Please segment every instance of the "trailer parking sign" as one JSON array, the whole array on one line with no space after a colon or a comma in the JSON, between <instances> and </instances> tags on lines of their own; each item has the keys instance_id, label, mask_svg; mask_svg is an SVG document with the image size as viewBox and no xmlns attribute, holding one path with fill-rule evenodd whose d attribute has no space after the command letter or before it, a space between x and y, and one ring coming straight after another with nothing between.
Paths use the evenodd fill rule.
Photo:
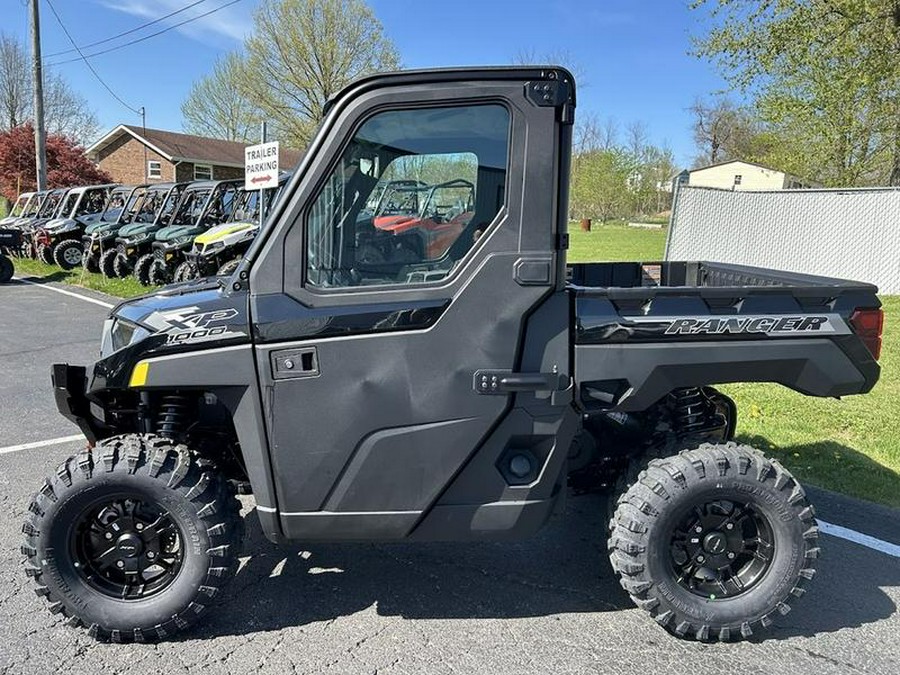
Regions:
<instances>
[{"instance_id":1,"label":"trailer parking sign","mask_svg":"<svg viewBox=\"0 0 900 675\"><path fill-rule=\"evenodd\" d=\"M275 141L246 147L245 152L245 190L257 190L278 187L279 165L279 142Z\"/></svg>"}]
</instances>

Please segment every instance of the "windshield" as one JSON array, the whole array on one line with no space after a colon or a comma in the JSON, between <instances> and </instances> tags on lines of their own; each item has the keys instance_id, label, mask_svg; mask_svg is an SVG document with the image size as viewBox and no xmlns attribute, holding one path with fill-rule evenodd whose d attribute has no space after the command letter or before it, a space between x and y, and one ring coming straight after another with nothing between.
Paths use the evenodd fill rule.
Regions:
<instances>
[{"instance_id":1,"label":"windshield","mask_svg":"<svg viewBox=\"0 0 900 675\"><path fill-rule=\"evenodd\" d=\"M255 222L259 220L259 190L252 190L250 191L243 191L238 194L234 208L231 215L230 222Z\"/></svg>"},{"instance_id":2,"label":"windshield","mask_svg":"<svg viewBox=\"0 0 900 675\"><path fill-rule=\"evenodd\" d=\"M60 203L64 193L60 191L58 192L54 191L54 192L49 193L41 206L38 217L43 218L48 218L52 217Z\"/></svg>"},{"instance_id":3,"label":"windshield","mask_svg":"<svg viewBox=\"0 0 900 675\"><path fill-rule=\"evenodd\" d=\"M116 221L128 197L129 189L125 188L117 188L111 193L107 201L101 216L100 220L108 222L112 222Z\"/></svg>"},{"instance_id":4,"label":"windshield","mask_svg":"<svg viewBox=\"0 0 900 675\"><path fill-rule=\"evenodd\" d=\"M145 188L135 188L131 194L124 208L124 212L120 216L118 222L125 224L131 223L137 214L144 195L146 191Z\"/></svg>"},{"instance_id":5,"label":"windshield","mask_svg":"<svg viewBox=\"0 0 900 675\"><path fill-rule=\"evenodd\" d=\"M32 194L24 194L20 195L10 214L12 217L20 217L29 205L30 200L35 196Z\"/></svg>"},{"instance_id":6,"label":"windshield","mask_svg":"<svg viewBox=\"0 0 900 675\"><path fill-rule=\"evenodd\" d=\"M72 216L81 193L73 191L70 191L66 197L60 209L60 216L68 218Z\"/></svg>"},{"instance_id":7,"label":"windshield","mask_svg":"<svg viewBox=\"0 0 900 675\"><path fill-rule=\"evenodd\" d=\"M212 189L208 187L207 188L189 189L184 193L175 213L169 223L171 225L192 225L198 220L202 213L208 197Z\"/></svg>"},{"instance_id":8,"label":"windshield","mask_svg":"<svg viewBox=\"0 0 900 675\"><path fill-rule=\"evenodd\" d=\"M179 202L179 200L184 191L184 185L172 187L168 193L162 206L157 215L156 223L168 224Z\"/></svg>"},{"instance_id":9,"label":"windshield","mask_svg":"<svg viewBox=\"0 0 900 675\"><path fill-rule=\"evenodd\" d=\"M152 223L156 220L157 214L161 208L166 198L167 192L167 188L150 188L145 192L132 221L140 223Z\"/></svg>"},{"instance_id":10,"label":"windshield","mask_svg":"<svg viewBox=\"0 0 900 675\"><path fill-rule=\"evenodd\" d=\"M75 215L78 216L92 215L97 214L103 211L108 192L108 188L94 188L87 190L77 207Z\"/></svg>"},{"instance_id":11,"label":"windshield","mask_svg":"<svg viewBox=\"0 0 900 675\"><path fill-rule=\"evenodd\" d=\"M37 194L31 199L27 205L27 209L23 213L23 217L35 217L38 213L48 194Z\"/></svg>"}]
</instances>

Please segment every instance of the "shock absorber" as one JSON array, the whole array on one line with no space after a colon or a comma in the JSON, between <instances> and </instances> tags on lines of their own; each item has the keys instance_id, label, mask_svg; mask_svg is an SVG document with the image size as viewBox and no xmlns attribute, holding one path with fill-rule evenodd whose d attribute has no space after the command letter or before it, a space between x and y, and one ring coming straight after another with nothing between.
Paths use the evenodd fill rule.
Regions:
<instances>
[{"instance_id":1,"label":"shock absorber","mask_svg":"<svg viewBox=\"0 0 900 675\"><path fill-rule=\"evenodd\" d=\"M710 413L710 406L706 397L698 386L674 390L670 395L673 417L673 423L676 430L679 434L689 434L703 429L707 426Z\"/></svg>"},{"instance_id":2,"label":"shock absorber","mask_svg":"<svg viewBox=\"0 0 900 675\"><path fill-rule=\"evenodd\" d=\"M157 431L160 435L174 440L183 433L186 427L189 415L189 401L187 397L181 394L168 394L161 397L157 422Z\"/></svg>"}]
</instances>

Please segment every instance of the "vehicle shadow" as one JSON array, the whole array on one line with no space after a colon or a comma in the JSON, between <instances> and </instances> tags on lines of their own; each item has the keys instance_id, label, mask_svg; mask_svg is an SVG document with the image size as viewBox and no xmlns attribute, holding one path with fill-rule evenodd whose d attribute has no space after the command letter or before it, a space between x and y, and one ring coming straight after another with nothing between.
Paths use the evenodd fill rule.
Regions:
<instances>
[{"instance_id":1,"label":"vehicle shadow","mask_svg":"<svg viewBox=\"0 0 900 675\"><path fill-rule=\"evenodd\" d=\"M537 617L568 613L623 611L634 607L614 576L606 555L603 495L590 495L569 499L566 517L553 520L536 538L517 543L308 545L304 547L276 546L264 539L253 509L247 514L248 534L243 550L248 554L219 611L211 612L207 621L183 638L190 639L249 634L333 620L375 606L379 615L417 619L492 619ZM778 622L783 626L765 634L769 639L836 631L885 619L896 611L896 606L879 587L900 585L900 566L884 564L883 556L865 548L822 560L814 591L787 617Z\"/></svg>"},{"instance_id":2,"label":"vehicle shadow","mask_svg":"<svg viewBox=\"0 0 900 675\"><path fill-rule=\"evenodd\" d=\"M870 501L895 499L900 493L900 473L875 461L865 454L847 445L830 440L824 440L810 443L780 446L761 435L739 434L735 440L759 449L771 457L776 458L804 484L826 484L828 490Z\"/></svg>"}]
</instances>

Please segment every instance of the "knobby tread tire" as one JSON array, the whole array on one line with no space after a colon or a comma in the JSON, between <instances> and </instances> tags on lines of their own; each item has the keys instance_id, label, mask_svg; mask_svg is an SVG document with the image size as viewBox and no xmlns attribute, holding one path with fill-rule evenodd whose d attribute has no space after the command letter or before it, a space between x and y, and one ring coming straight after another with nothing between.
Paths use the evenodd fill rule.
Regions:
<instances>
[{"instance_id":1,"label":"knobby tread tire","mask_svg":"<svg viewBox=\"0 0 900 675\"><path fill-rule=\"evenodd\" d=\"M219 597L236 572L239 551L244 535L244 522L240 514L240 505L230 485L210 462L196 458L187 447L153 435L127 434L99 441L95 448L83 451L69 458L48 478L30 503L22 529L25 536L22 552L25 556L25 572L36 584L35 593L46 601L50 612L64 615L69 626L86 628L89 635L101 641L124 642L151 642L165 639L192 626ZM47 548L53 525L48 515L58 503L63 503L87 488L97 489L94 483L117 476L121 479L127 476L175 493L199 532L205 530L206 550L198 553L203 579L196 587L168 588L162 593L178 592L179 596L175 601L181 609L168 615L168 619L149 625L139 625L143 600L132 601L128 619L118 625L104 624L97 620L97 598L78 597L78 589L58 584L60 563Z\"/></svg>"},{"instance_id":2,"label":"knobby tread tire","mask_svg":"<svg viewBox=\"0 0 900 675\"><path fill-rule=\"evenodd\" d=\"M237 269L241 261L241 258L236 258L225 263L219 268L217 272L217 276L231 276Z\"/></svg>"},{"instance_id":3,"label":"knobby tread tire","mask_svg":"<svg viewBox=\"0 0 900 675\"><path fill-rule=\"evenodd\" d=\"M807 585L815 575L815 563L819 556L818 533L813 507L807 502L803 489L792 475L775 460L768 459L759 451L749 446L730 442L721 444L706 443L670 457L653 459L618 501L608 542L611 564L623 587L637 606L645 610L664 628L677 636L706 642L739 640L750 637L756 629L769 627L775 618L790 611L792 602L805 594ZM696 595L696 602L674 594L669 586L674 580L667 577L654 578L649 569L656 559L669 556L669 539L672 533L654 530L654 525L675 508L670 503L695 492L708 491L726 485L729 480L741 481L748 487L753 486L775 500L785 521L795 532L796 560L788 566L793 573L778 581L779 597L754 596L753 603L764 608L738 621L721 621L717 613L722 606ZM773 566L781 554L781 564L787 564L791 551L780 551L777 546ZM761 590L759 585L728 601L732 602Z\"/></svg>"},{"instance_id":4,"label":"knobby tread tire","mask_svg":"<svg viewBox=\"0 0 900 675\"><path fill-rule=\"evenodd\" d=\"M62 240L52 247L52 256L56 265L65 270L75 269L81 263L73 265L69 263L65 260L64 252L70 248L76 248L83 252L83 246L81 242L76 240Z\"/></svg>"},{"instance_id":5,"label":"knobby tread tire","mask_svg":"<svg viewBox=\"0 0 900 675\"><path fill-rule=\"evenodd\" d=\"M120 278L124 278L130 275L131 271L130 265L128 259L123 255L117 254L113 262L113 270L116 277Z\"/></svg>"},{"instance_id":6,"label":"knobby tread tire","mask_svg":"<svg viewBox=\"0 0 900 675\"><path fill-rule=\"evenodd\" d=\"M42 244L37 247L36 252L36 258L40 261L46 264L50 265L54 264L52 249L48 245Z\"/></svg>"},{"instance_id":7,"label":"knobby tread tire","mask_svg":"<svg viewBox=\"0 0 900 675\"><path fill-rule=\"evenodd\" d=\"M140 284L144 286L148 286L151 284L150 275L150 269L154 260L154 256L151 252L138 258L134 266L133 274Z\"/></svg>"},{"instance_id":8,"label":"knobby tread tire","mask_svg":"<svg viewBox=\"0 0 900 675\"><path fill-rule=\"evenodd\" d=\"M104 250L100 256L98 264L100 271L104 277L111 279L116 278L115 265L115 259L118 254L114 248Z\"/></svg>"}]
</instances>

